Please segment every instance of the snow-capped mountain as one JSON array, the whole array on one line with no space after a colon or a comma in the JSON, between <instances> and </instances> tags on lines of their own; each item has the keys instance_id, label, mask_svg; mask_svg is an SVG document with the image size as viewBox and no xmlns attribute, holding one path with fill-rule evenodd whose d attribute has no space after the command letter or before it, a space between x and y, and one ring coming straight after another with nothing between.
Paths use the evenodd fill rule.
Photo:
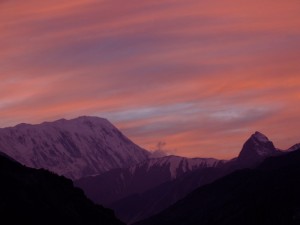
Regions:
<instances>
[{"instance_id":1,"label":"snow-capped mountain","mask_svg":"<svg viewBox=\"0 0 300 225\"><path fill-rule=\"evenodd\" d=\"M280 154L280 151L276 149L272 142L263 134L259 132L255 132L245 143L238 157L238 162L246 167L250 165L255 165L255 164L260 162L264 159L271 156L276 156L274 155Z\"/></svg>"},{"instance_id":2,"label":"snow-capped mountain","mask_svg":"<svg viewBox=\"0 0 300 225\"><path fill-rule=\"evenodd\" d=\"M35 168L44 168L59 174L73 179L77 179L85 176L97 174L116 168L126 167L148 159L150 153L136 145L126 137L106 119L95 117L80 117L75 119L69 120L62 119L54 122L47 122L37 125L21 124L14 127L0 129L0 149L7 154L24 165Z\"/></svg>"},{"instance_id":3,"label":"snow-capped mountain","mask_svg":"<svg viewBox=\"0 0 300 225\"><path fill-rule=\"evenodd\" d=\"M136 173L137 170L144 169L148 172L157 171L155 170L159 169L163 168L168 175L171 180L176 178L187 172L195 170L200 168L213 167L220 165L223 161L218 160L213 158L189 158L171 155L172 156L167 156L159 158L153 158L146 161L130 167L129 170L132 174Z\"/></svg>"},{"instance_id":4,"label":"snow-capped mountain","mask_svg":"<svg viewBox=\"0 0 300 225\"><path fill-rule=\"evenodd\" d=\"M75 184L83 189L88 197L99 203L108 205L113 202L130 195L144 192L165 182L173 180L189 172L202 168L216 167L221 165L225 162L210 158L187 158L176 156L166 156L161 158L153 158L137 164L125 169L117 169L95 176L83 178L75 182Z\"/></svg>"}]
</instances>

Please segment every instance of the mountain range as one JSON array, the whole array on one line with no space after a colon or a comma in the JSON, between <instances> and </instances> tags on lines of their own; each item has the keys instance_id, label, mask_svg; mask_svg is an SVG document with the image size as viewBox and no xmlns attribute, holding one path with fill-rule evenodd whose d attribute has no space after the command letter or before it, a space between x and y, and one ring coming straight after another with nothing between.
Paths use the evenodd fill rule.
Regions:
<instances>
[{"instance_id":1,"label":"mountain range","mask_svg":"<svg viewBox=\"0 0 300 225\"><path fill-rule=\"evenodd\" d=\"M189 193L199 187L212 182L234 171L245 168L252 168L256 166L266 158L277 155L281 155L285 151L280 151L275 148L273 144L266 136L259 132L255 132L244 144L238 157L228 161L212 159L185 159L181 157L171 156L156 159L152 159L131 167L124 169L113 170L98 176L84 178L75 182L76 185L83 189L88 196L97 203L100 203L115 210L117 216L125 222L130 224L149 217L167 208L179 200L183 198ZM182 169L182 168L192 162L203 162L198 166L194 166L192 170ZM154 165L153 169L150 165Z\"/></svg>"},{"instance_id":2,"label":"mountain range","mask_svg":"<svg viewBox=\"0 0 300 225\"><path fill-rule=\"evenodd\" d=\"M150 218L134 224L137 225L192 225L198 224L205 225L283 225L300 225L300 196L299 192L300 184L300 149L277 156L268 158L256 168L252 169L245 169L234 172L214 182L201 187L197 189L175 204L162 212Z\"/></svg>"},{"instance_id":3,"label":"mountain range","mask_svg":"<svg viewBox=\"0 0 300 225\"><path fill-rule=\"evenodd\" d=\"M84 192L94 203L113 209L118 217L127 224L132 224L142 220L141 224L194 224L204 220L202 224L220 224L218 223L204 223L211 220L205 213L197 219L192 219L198 215L191 214L191 219L184 216L190 213L182 209L179 203L185 201L184 208L188 209L189 205L196 208L204 207L200 199L199 205L195 202L186 200L191 194L202 188L212 185L212 189L216 190L220 200L227 204L226 200L221 189L227 190L229 196L237 195L233 191L239 187L231 189L221 182L218 189L214 185L240 171L247 177L248 171L261 171L261 166L270 158L275 158L279 160L287 155L296 154L300 146L297 144L286 150L280 150L262 133L256 132L246 141L237 157L230 160L221 160L210 158L188 158L171 155L153 159L152 153L143 149L132 142L107 120L101 118L85 116L70 120L63 119L52 122L47 122L36 125L22 124L12 127L0 129L0 156L10 163L14 163L26 170L37 171L43 174L51 174L56 177L55 173L72 179L76 187L82 188ZM65 186L55 186L53 194L48 188L42 198L39 194L39 202L32 204L48 204L48 194L58 200L55 204L61 201L65 201L61 193L56 190ZM28 182L17 177L18 185L27 191L27 185L40 187L40 178L28 179ZM221 211L220 216L226 217L226 207L215 206L216 198L212 203L205 199L208 205ZM59 177L63 184L69 183L70 192L80 192L78 188L74 188L72 182L65 178ZM31 190L16 198L22 202L24 196L29 196L35 201L35 197ZM49 179L49 187L56 182L55 179ZM244 180L233 178L236 185ZM228 224L235 225L235 220L228 219ZM184 219L176 218L179 213L183 214ZM247 187L242 186L240 192L247 191ZM174 215L169 213L176 207ZM234 203L234 207L243 203ZM7 173L5 166L3 173ZM30 169L27 167L35 168L39 170ZM9 179L8 183L15 182ZM72 203L72 207L78 203ZM193 198L198 199L196 194ZM282 189L287 189L286 185ZM292 216L297 217L297 213Z\"/></svg>"},{"instance_id":4,"label":"mountain range","mask_svg":"<svg viewBox=\"0 0 300 225\"><path fill-rule=\"evenodd\" d=\"M131 166L127 168L114 169L99 175L86 177L75 181L76 185L84 190L88 197L92 199L96 202L108 206L116 201L133 194L140 194L163 183L177 179L187 173L201 168L214 167L221 165L224 162L215 159L187 158L175 156L166 156L159 158L153 158Z\"/></svg>"}]
</instances>

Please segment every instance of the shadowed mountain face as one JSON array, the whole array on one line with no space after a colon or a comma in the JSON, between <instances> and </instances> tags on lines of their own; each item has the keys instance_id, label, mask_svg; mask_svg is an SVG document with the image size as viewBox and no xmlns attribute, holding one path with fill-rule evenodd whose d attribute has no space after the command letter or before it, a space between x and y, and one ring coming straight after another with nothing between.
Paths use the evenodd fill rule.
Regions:
<instances>
[{"instance_id":1,"label":"shadowed mountain face","mask_svg":"<svg viewBox=\"0 0 300 225\"><path fill-rule=\"evenodd\" d=\"M147 218L156 214L167 208L176 202L180 199L185 197L189 193L198 187L206 184L211 182L224 175L228 171L223 171L222 166L218 167L214 167L202 168L185 174L177 179L166 182L144 192L139 194L139 193L134 194L119 200L109 205L108 206L114 210L117 216L127 223L131 224L137 221Z\"/></svg>"},{"instance_id":2,"label":"shadowed mountain face","mask_svg":"<svg viewBox=\"0 0 300 225\"><path fill-rule=\"evenodd\" d=\"M123 223L116 219L113 212L109 209L103 208L102 206L96 205L86 198L82 191L78 188L74 188L71 180L61 177L42 169L38 170L25 167L5 155L0 153L0 178L1 182L0 189L0 202L1 224L6 225L42 225L51 225L55 224L60 225L70 224L75 225L122 225Z\"/></svg>"},{"instance_id":3,"label":"shadowed mountain face","mask_svg":"<svg viewBox=\"0 0 300 225\"><path fill-rule=\"evenodd\" d=\"M169 208L158 214L144 221L136 223L136 225L193 225L197 224L206 225L215 225L213 224L223 225L300 225L300 196L299 192L300 186L300 149L293 152L279 156L266 159L260 166L255 169L246 169L235 172L220 179L212 183L199 188Z\"/></svg>"},{"instance_id":4,"label":"shadowed mountain face","mask_svg":"<svg viewBox=\"0 0 300 225\"><path fill-rule=\"evenodd\" d=\"M200 186L207 184L236 170L249 167L253 167L264 159L280 152L276 150L273 144L263 134L256 132L245 143L238 158L229 161L225 161L210 159L186 159L179 157L171 156L158 159L152 159L126 169L113 170L95 177L84 178L74 183L84 190L89 197L96 202L102 203L115 210L117 216L127 223L132 223L144 219L162 211ZM193 169L185 169L193 166L194 164Z\"/></svg>"},{"instance_id":5,"label":"shadowed mountain face","mask_svg":"<svg viewBox=\"0 0 300 225\"><path fill-rule=\"evenodd\" d=\"M108 206L116 201L133 194L140 194L146 191L166 182L174 180L182 176L186 173L202 168L215 167L222 165L225 162L214 159L209 159L195 158L191 159L175 156L166 156L161 158L154 158L132 166L128 168L120 169L115 169L97 176L88 177L75 181L75 185L83 189L88 197L96 202Z\"/></svg>"},{"instance_id":6,"label":"shadowed mountain face","mask_svg":"<svg viewBox=\"0 0 300 225\"><path fill-rule=\"evenodd\" d=\"M44 168L73 179L77 179L85 176L97 174L116 168L126 167L148 159L149 153L133 143L107 120L95 117L81 117L71 120L60 120L53 122L48 122L37 125L20 124L15 127L0 129L0 149L7 154L24 165L34 168Z\"/></svg>"},{"instance_id":7,"label":"shadowed mountain face","mask_svg":"<svg viewBox=\"0 0 300 225\"><path fill-rule=\"evenodd\" d=\"M243 146L243 147L238 157L238 161L240 164L246 166L244 167L252 166L261 162L266 158L272 156L274 156L280 154L280 153L275 147L273 144L266 136L259 132L255 132L246 142Z\"/></svg>"}]
</instances>

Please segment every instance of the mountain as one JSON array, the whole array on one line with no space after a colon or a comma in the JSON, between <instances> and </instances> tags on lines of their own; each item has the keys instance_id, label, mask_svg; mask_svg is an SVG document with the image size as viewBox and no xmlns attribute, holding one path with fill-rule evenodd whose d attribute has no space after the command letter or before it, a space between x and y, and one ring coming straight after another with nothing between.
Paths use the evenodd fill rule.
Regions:
<instances>
[{"instance_id":1,"label":"mountain","mask_svg":"<svg viewBox=\"0 0 300 225\"><path fill-rule=\"evenodd\" d=\"M98 225L102 224L109 225L122 225L123 223L116 219L112 210L96 205L86 197L80 189L74 187L72 181L64 177L56 175L43 169L32 169L24 166L13 160L0 152L0 178L1 182L0 189L0 202L1 224L6 225L18 225L22 224L39 225L51 225L55 224L60 225L70 224L75 225Z\"/></svg>"},{"instance_id":2,"label":"mountain","mask_svg":"<svg viewBox=\"0 0 300 225\"><path fill-rule=\"evenodd\" d=\"M105 119L94 117L80 117L75 119L69 120L62 119L54 122L47 122L37 125L21 124L14 127L0 129L0 149L8 155L27 166L35 168L44 168L73 179L77 179L82 177L101 173L116 168L126 167L148 159L150 153L136 145L126 137L115 127L110 122Z\"/></svg>"},{"instance_id":3,"label":"mountain","mask_svg":"<svg viewBox=\"0 0 300 225\"><path fill-rule=\"evenodd\" d=\"M210 183L220 177L224 176L227 172L221 162L217 167L212 167L200 168L186 173L179 177L175 179L161 184L142 193L136 193L114 202L108 206L114 210L116 214L120 219L128 224L131 224L140 220L147 218L156 214L162 211L186 196L189 193L196 189L198 187Z\"/></svg>"},{"instance_id":4,"label":"mountain","mask_svg":"<svg viewBox=\"0 0 300 225\"><path fill-rule=\"evenodd\" d=\"M95 176L86 177L79 180L75 181L75 185L83 189L88 197L97 203L103 204L107 206L116 201L133 194L142 193L161 184L178 178L186 173L202 168L213 167L218 166L224 162L214 159L190 158L192 159L176 156L167 156L160 158L153 158L129 167L130 168L114 169L102 174Z\"/></svg>"},{"instance_id":5,"label":"mountain","mask_svg":"<svg viewBox=\"0 0 300 225\"><path fill-rule=\"evenodd\" d=\"M254 167L266 157L269 157L277 153L272 142L270 142L266 136L258 132L256 132L246 141L241 151L240 157L227 161L220 161L212 166L196 168L196 169L182 174L175 179L169 180L156 185L156 186L145 191L144 192L135 190L131 192L132 194L119 200L107 205L111 208L113 208L117 216L127 223L132 223L149 217L165 209L184 197L189 193L197 188L210 183L237 170ZM248 161L245 157L245 152L251 160ZM90 195L91 199L94 199L95 195ZM257 153L264 152L266 153L263 155ZM85 190L86 190L86 187L80 186ZM144 179L148 178L146 174ZM103 191L99 191L98 195ZM98 186L96 185L92 189Z\"/></svg>"},{"instance_id":6,"label":"mountain","mask_svg":"<svg viewBox=\"0 0 300 225\"><path fill-rule=\"evenodd\" d=\"M285 151L291 152L299 149L300 149L300 143L298 143L294 145Z\"/></svg>"},{"instance_id":7,"label":"mountain","mask_svg":"<svg viewBox=\"0 0 300 225\"><path fill-rule=\"evenodd\" d=\"M266 158L272 156L274 156L280 154L280 151L277 150L272 142L263 134L259 132L255 132L245 143L237 159L239 164L243 165L245 167L252 166L257 164L261 162Z\"/></svg>"},{"instance_id":8,"label":"mountain","mask_svg":"<svg viewBox=\"0 0 300 225\"><path fill-rule=\"evenodd\" d=\"M218 180L210 184L200 187L172 206L160 213L150 218L135 224L136 225L193 225L197 224L206 225L211 225L215 224L222 225L288 225L300 225L300 148L290 153L275 157L267 158L261 165L254 169L246 169L237 171Z\"/></svg>"}]
</instances>

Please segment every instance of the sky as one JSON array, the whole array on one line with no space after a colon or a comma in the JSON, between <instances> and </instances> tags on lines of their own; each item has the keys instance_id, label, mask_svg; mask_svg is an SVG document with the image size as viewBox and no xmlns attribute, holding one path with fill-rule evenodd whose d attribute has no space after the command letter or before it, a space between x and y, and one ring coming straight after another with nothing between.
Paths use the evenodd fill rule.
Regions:
<instances>
[{"instance_id":1,"label":"sky","mask_svg":"<svg viewBox=\"0 0 300 225\"><path fill-rule=\"evenodd\" d=\"M238 154L247 138L256 131L260 131L268 136L278 148L285 149L300 141L300 0L183 0L127 0L29 0L25 1L11 0L0 0L0 127L13 126L22 122L34 124L64 118L70 119L83 115L97 116L107 118L137 144L149 150L161 149L167 153L190 157L211 157L227 159L234 157Z\"/></svg>"}]
</instances>

